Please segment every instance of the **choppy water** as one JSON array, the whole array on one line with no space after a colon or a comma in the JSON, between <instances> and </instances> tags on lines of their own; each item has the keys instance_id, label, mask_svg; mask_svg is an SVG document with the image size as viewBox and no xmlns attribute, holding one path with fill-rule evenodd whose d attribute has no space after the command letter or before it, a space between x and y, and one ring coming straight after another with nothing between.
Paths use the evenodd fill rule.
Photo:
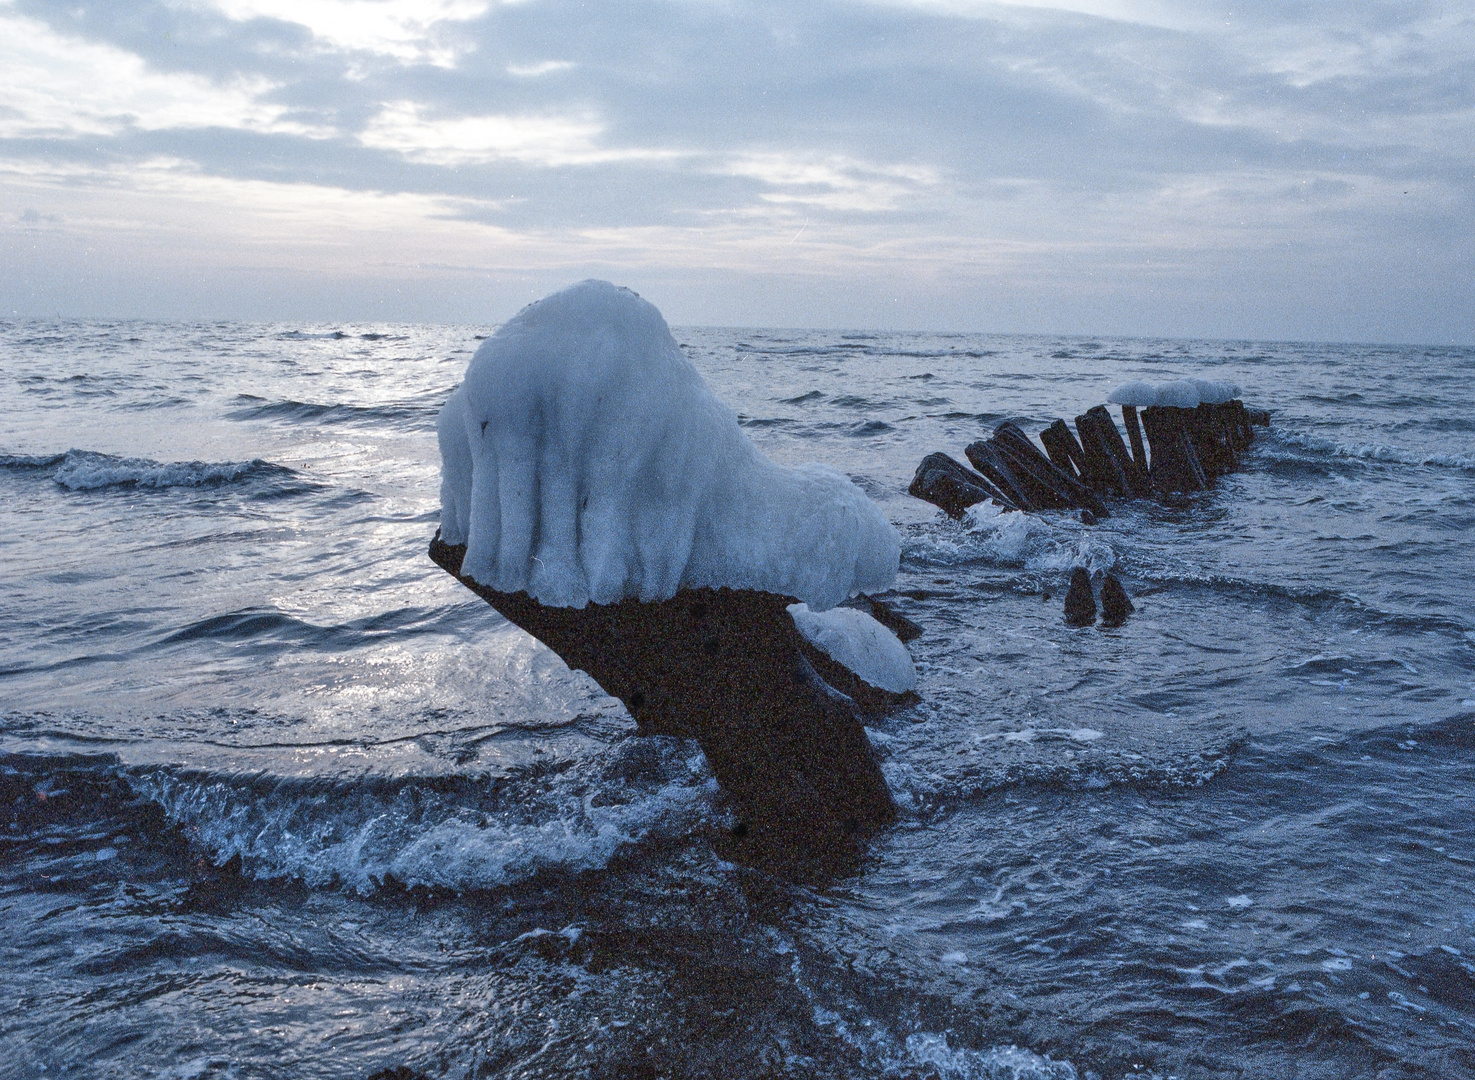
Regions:
<instances>
[{"instance_id":1,"label":"choppy water","mask_svg":"<svg viewBox=\"0 0 1475 1080\"><path fill-rule=\"evenodd\" d=\"M443 327L0 322L0 1073L6 1076L367 1077L387 1068L430 1076L1475 1077L1475 416L1475 350L959 335L683 330L677 337L769 455L841 466L878 500L906 537L895 606L928 630L915 645L924 701L873 732L904 813L858 876L801 887L723 860L724 812L695 744L637 737L622 708L435 568L424 554L438 511L434 418L476 345L476 330ZM1102 401L1116 383L1187 375L1229 380L1275 415L1240 474L1174 506L1132 505L1093 529L1062 515L976 517L957 525L903 492L924 453L960 448L1007 417L1033 431ZM1058 601L1070 566L1119 572L1140 609L1122 630L1067 630Z\"/></svg>"}]
</instances>

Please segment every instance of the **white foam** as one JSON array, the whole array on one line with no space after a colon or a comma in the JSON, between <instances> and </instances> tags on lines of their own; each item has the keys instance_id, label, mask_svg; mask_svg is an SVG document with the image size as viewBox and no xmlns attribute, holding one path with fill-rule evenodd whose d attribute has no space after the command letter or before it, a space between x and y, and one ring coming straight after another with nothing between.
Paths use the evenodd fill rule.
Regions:
<instances>
[{"instance_id":1,"label":"white foam","mask_svg":"<svg viewBox=\"0 0 1475 1080\"><path fill-rule=\"evenodd\" d=\"M633 597L664 600L683 587L746 587L795 597L822 611L858 592L884 590L895 580L900 538L876 506L843 474L822 465L779 466L764 458L683 354L654 306L606 282L588 280L528 306L481 345L440 419L443 539L468 546L462 572L499 591L526 591L545 605L578 607Z\"/></svg>"},{"instance_id":2,"label":"white foam","mask_svg":"<svg viewBox=\"0 0 1475 1080\"><path fill-rule=\"evenodd\" d=\"M1044 515L1000 511L990 504L982 503L966 509L963 522L969 534L982 548L947 550L950 542L946 535L935 539L929 537L911 547L911 552L930 561L949 563L977 558L981 554L991 564L1040 571L1068 570L1077 565L1085 565L1093 574L1112 570L1118 561L1115 551L1099 532Z\"/></svg>"},{"instance_id":3,"label":"white foam","mask_svg":"<svg viewBox=\"0 0 1475 1080\"><path fill-rule=\"evenodd\" d=\"M1156 385L1141 381L1133 381L1116 388L1108 397L1109 403L1139 407L1166 406L1192 408L1201 403L1218 404L1230 401L1240 396L1241 389L1238 385L1195 378L1187 378Z\"/></svg>"},{"instance_id":4,"label":"white foam","mask_svg":"<svg viewBox=\"0 0 1475 1080\"><path fill-rule=\"evenodd\" d=\"M1003 565L1023 565L1030 550L1032 539L1052 532L1049 523L1031 515L1015 512L1005 512L989 503L979 503L965 510L964 521L970 532L982 535L993 561Z\"/></svg>"},{"instance_id":5,"label":"white foam","mask_svg":"<svg viewBox=\"0 0 1475 1080\"><path fill-rule=\"evenodd\" d=\"M906 1053L912 1061L928 1067L940 1077L967 1080L978 1078L995 1078L1013 1080L1075 1080L1077 1073L1071 1063L1056 1060L1013 1045L1000 1046L977 1050L951 1047L945 1035L938 1033L920 1032L908 1036L905 1043Z\"/></svg>"},{"instance_id":6,"label":"white foam","mask_svg":"<svg viewBox=\"0 0 1475 1080\"><path fill-rule=\"evenodd\" d=\"M813 1008L814 1023L830 1029L860 1054L863 1073L885 1076L913 1075L920 1069L940 1080L1076 1080L1079 1074L1070 1062L1051 1058L1011 1044L977 1049L950 1046L947 1034L927 1031L914 1032L902 1040L883 1024L860 1016L849 1020L834 1011L817 1004Z\"/></svg>"},{"instance_id":7,"label":"white foam","mask_svg":"<svg viewBox=\"0 0 1475 1080\"><path fill-rule=\"evenodd\" d=\"M820 613L812 610L803 602L787 607L800 633L808 641L869 684L894 693L903 693L915 689L917 676L914 664L904 644L888 629L868 614L851 608L835 608Z\"/></svg>"}]
</instances>

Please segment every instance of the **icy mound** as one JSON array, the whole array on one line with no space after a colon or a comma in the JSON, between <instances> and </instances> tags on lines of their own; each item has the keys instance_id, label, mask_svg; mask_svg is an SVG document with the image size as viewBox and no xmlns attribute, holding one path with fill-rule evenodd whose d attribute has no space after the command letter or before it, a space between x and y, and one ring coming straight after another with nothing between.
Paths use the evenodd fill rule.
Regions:
<instances>
[{"instance_id":1,"label":"icy mound","mask_svg":"<svg viewBox=\"0 0 1475 1080\"><path fill-rule=\"evenodd\" d=\"M1240 396L1241 390L1237 385L1193 378L1173 381L1155 386L1144 381L1136 381L1119 386L1108 398L1109 403L1140 407L1161 406L1194 407L1201 403L1218 404L1230 401Z\"/></svg>"},{"instance_id":2,"label":"icy mound","mask_svg":"<svg viewBox=\"0 0 1475 1080\"><path fill-rule=\"evenodd\" d=\"M876 506L842 474L825 466L780 467L762 456L676 344L658 310L628 290L591 279L526 307L477 350L462 386L445 405L439 423L442 472L442 538L468 547L461 572L499 592L524 591L551 607L670 598L680 587L734 587L794 596L818 609L830 608L853 593L889 588L899 565L899 538Z\"/></svg>"},{"instance_id":3,"label":"icy mound","mask_svg":"<svg viewBox=\"0 0 1475 1080\"><path fill-rule=\"evenodd\" d=\"M849 608L836 608L822 612L814 611L804 602L787 607L802 637L869 684L898 695L916 688L917 676L913 662L905 646L891 631L866 613Z\"/></svg>"}]
</instances>

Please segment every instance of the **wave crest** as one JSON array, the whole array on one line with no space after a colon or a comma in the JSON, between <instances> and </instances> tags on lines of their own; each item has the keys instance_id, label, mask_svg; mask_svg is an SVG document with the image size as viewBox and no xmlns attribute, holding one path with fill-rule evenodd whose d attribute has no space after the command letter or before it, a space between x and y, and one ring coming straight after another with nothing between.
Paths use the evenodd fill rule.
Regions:
<instances>
[{"instance_id":1,"label":"wave crest","mask_svg":"<svg viewBox=\"0 0 1475 1080\"><path fill-rule=\"evenodd\" d=\"M179 488L217 487L239 483L267 481L280 489L276 494L288 494L312 487L292 469L260 459L236 462L161 462L150 459L125 457L73 448L64 454L48 455L0 455L0 469L19 472L53 469L52 478L60 487L76 492L121 488L156 490ZM283 490L283 482L292 482Z\"/></svg>"},{"instance_id":2,"label":"wave crest","mask_svg":"<svg viewBox=\"0 0 1475 1080\"><path fill-rule=\"evenodd\" d=\"M1285 445L1318 454L1357 461L1449 468L1475 472L1475 455L1443 452L1425 452L1377 443L1348 443L1292 432L1278 433L1279 441Z\"/></svg>"},{"instance_id":3,"label":"wave crest","mask_svg":"<svg viewBox=\"0 0 1475 1080\"><path fill-rule=\"evenodd\" d=\"M128 778L134 792L153 803L219 866L239 857L244 872L260 880L298 880L312 888L339 887L365 896L389 885L458 892L501 888L549 871L572 872L603 869L622 848L654 837L689 833L707 812L714 792L702 756L673 740L632 770L630 756L651 756L651 746L616 747L604 756L607 768L538 772L500 782L470 776L445 779L407 777L400 781L335 784L329 793L317 786L285 782L263 784L263 778L184 774L160 767Z\"/></svg>"}]
</instances>

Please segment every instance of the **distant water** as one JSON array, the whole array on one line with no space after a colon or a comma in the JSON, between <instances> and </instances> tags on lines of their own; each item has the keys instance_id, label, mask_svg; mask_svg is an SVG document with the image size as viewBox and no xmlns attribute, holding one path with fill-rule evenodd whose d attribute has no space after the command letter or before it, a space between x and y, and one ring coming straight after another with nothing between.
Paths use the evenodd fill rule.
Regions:
<instances>
[{"instance_id":1,"label":"distant water","mask_svg":"<svg viewBox=\"0 0 1475 1080\"><path fill-rule=\"evenodd\" d=\"M636 737L625 711L433 566L424 553L438 516L434 419L478 342L476 330L444 327L0 322L0 1076L43 1077L433 1077L1470 1077L1475 1064L1475 350L963 335L679 330L678 340L770 457L831 462L856 478L904 533L903 569L892 603L927 630L915 645L923 702L873 731L904 815L856 877L799 887L723 861L727 815L694 743ZM958 525L903 492L924 453L960 449L1008 417L1032 432L1102 401L1118 382L1189 375L1233 381L1274 417L1239 474L1173 505L1126 505L1093 529L1066 515L978 515ZM1118 571L1139 609L1122 630L1065 628L1062 585L1074 564Z\"/></svg>"}]
</instances>

